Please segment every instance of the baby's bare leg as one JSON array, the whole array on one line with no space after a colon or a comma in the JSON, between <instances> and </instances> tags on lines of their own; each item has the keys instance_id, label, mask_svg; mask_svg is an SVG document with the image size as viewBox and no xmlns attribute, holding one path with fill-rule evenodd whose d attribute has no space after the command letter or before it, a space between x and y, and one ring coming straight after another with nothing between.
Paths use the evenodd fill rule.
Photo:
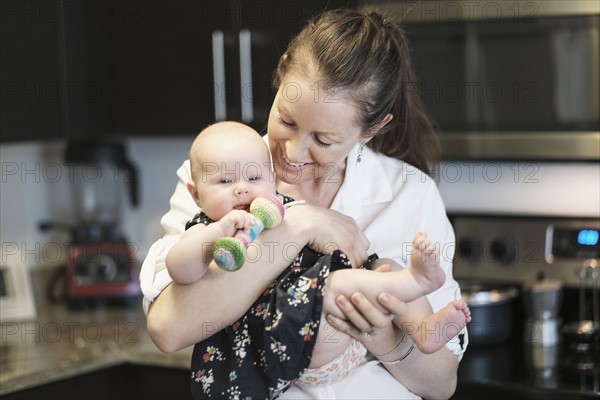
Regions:
<instances>
[{"instance_id":1,"label":"baby's bare leg","mask_svg":"<svg viewBox=\"0 0 600 400\"><path fill-rule=\"evenodd\" d=\"M341 295L350 298L354 293L359 292L363 294L372 304L382 312L386 313L390 311L379 305L376 297L383 292L387 292L392 294L402 301L409 302L423 295L423 291L412 276L407 269L399 271L385 272L377 272L359 269L344 269L335 271L329 275L325 290L324 299L324 313L331 314L340 319L345 319L345 316L335 303L335 299Z\"/></svg>"},{"instance_id":2,"label":"baby's bare leg","mask_svg":"<svg viewBox=\"0 0 600 400\"><path fill-rule=\"evenodd\" d=\"M345 319L345 314L336 306L335 299L342 294L349 299L354 293L359 292L365 295L369 301L383 313L390 312L379 304L376 297L383 292L389 292L403 302L412 302L440 287L445 279L445 275L439 264L435 247L423 234L419 233L415 237L413 245L414 250L411 256L411 265L409 269L404 269L392 260L383 259L379 260L379 264L389 264L393 271L389 272L377 272L359 269L344 269L331 272L328 278L324 295L323 313L316 345L314 349L310 369L323 365L337 357L350 344L350 337L332 328L323 317L330 313L340 319ZM445 323L447 318L441 318L441 322ZM424 314L419 314L419 322ZM424 301L429 305L426 299Z\"/></svg>"},{"instance_id":3,"label":"baby's bare leg","mask_svg":"<svg viewBox=\"0 0 600 400\"><path fill-rule=\"evenodd\" d=\"M411 257L411 264L409 268L404 269L392 260L386 259L380 259L378 264L390 264L392 272L376 272L358 269L342 269L330 273L325 292L325 312L330 313L339 318L343 319L344 315L335 304L335 300L340 294L349 298L353 293L360 292L366 296L373 305L383 312L388 311L380 306L376 298L381 292L389 292L402 301L410 302L439 288L445 280L445 275L438 261L438 256L435 245L428 240L424 234L418 233L414 239Z\"/></svg>"},{"instance_id":4,"label":"baby's bare leg","mask_svg":"<svg viewBox=\"0 0 600 400\"><path fill-rule=\"evenodd\" d=\"M408 312L403 316L395 318L395 322L410 336L421 352L428 354L432 353L440 349L460 332L471 319L471 314L470 310L464 301L460 300L451 301L448 305L435 313L432 313L429 303L425 297L423 297L409 304Z\"/></svg>"},{"instance_id":5,"label":"baby's bare leg","mask_svg":"<svg viewBox=\"0 0 600 400\"><path fill-rule=\"evenodd\" d=\"M325 317L328 313L324 312L322 314L316 343L312 353L311 361L308 368L318 368L332 361L344 352L346 348L350 345L351 337L335 329L326 321Z\"/></svg>"}]
</instances>

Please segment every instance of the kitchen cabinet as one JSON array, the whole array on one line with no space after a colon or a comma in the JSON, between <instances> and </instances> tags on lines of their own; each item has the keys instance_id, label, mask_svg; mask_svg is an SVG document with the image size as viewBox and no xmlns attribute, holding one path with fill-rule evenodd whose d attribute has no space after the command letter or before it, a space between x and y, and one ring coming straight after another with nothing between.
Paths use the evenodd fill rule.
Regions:
<instances>
[{"instance_id":1,"label":"kitchen cabinet","mask_svg":"<svg viewBox=\"0 0 600 400\"><path fill-rule=\"evenodd\" d=\"M194 135L207 125L221 119L243 121L263 131L273 97L271 86L272 75L278 60L290 39L314 13L324 8L354 6L355 1L260 1L238 0L223 1L161 0L101 0L91 2L90 1L7 2L3 7L2 28L2 141L60 138L80 138L113 135Z\"/></svg>"},{"instance_id":2,"label":"kitchen cabinet","mask_svg":"<svg viewBox=\"0 0 600 400\"><path fill-rule=\"evenodd\" d=\"M59 62L56 35L57 20L48 18L42 18L33 5L30 13L23 13L22 5L17 2L6 2L1 5L2 13L0 24L0 80L1 84L0 119L0 141L10 141L61 136L60 105Z\"/></svg>"},{"instance_id":3,"label":"kitchen cabinet","mask_svg":"<svg viewBox=\"0 0 600 400\"><path fill-rule=\"evenodd\" d=\"M135 5L131 23L118 25L116 52L118 86L131 88L131 98L122 100L116 109L117 126L121 132L129 134L165 134L194 135L207 125L218 120L237 120L248 124L259 130L264 130L274 94L271 88L272 77L279 58L293 35L300 30L310 16L324 7L333 7L333 2L313 1L182 1L126 2ZM337 6L347 6L348 2L337 2Z\"/></svg>"},{"instance_id":4,"label":"kitchen cabinet","mask_svg":"<svg viewBox=\"0 0 600 400\"><path fill-rule=\"evenodd\" d=\"M114 74L114 3L107 0L89 3L78 1L67 2L50 0L42 2L6 2L2 4L1 35L1 75L2 91L1 112L2 116L0 140L4 142L12 141L87 137L114 132L114 107L115 95Z\"/></svg>"},{"instance_id":5,"label":"kitchen cabinet","mask_svg":"<svg viewBox=\"0 0 600 400\"><path fill-rule=\"evenodd\" d=\"M214 8L203 2L185 1L146 1L134 2L130 22L117 25L118 40L115 44L118 86L128 88L116 109L116 118L119 131L126 134L195 134L214 117L212 57L212 32L219 26L226 31L230 25L226 17L231 12L226 1L223 6ZM223 15L217 16L219 10Z\"/></svg>"}]
</instances>

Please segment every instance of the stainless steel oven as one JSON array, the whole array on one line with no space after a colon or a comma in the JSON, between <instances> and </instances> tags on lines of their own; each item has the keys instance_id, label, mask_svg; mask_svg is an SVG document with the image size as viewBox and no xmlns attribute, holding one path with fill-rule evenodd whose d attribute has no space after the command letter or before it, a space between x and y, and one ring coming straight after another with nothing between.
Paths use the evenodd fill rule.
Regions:
<instances>
[{"instance_id":1,"label":"stainless steel oven","mask_svg":"<svg viewBox=\"0 0 600 400\"><path fill-rule=\"evenodd\" d=\"M375 8L391 18L403 21L412 46L418 83L408 82L420 93L441 132L444 159L514 160L600 160L599 95L600 4L597 0L491 1L368 1L362 6Z\"/></svg>"}]
</instances>

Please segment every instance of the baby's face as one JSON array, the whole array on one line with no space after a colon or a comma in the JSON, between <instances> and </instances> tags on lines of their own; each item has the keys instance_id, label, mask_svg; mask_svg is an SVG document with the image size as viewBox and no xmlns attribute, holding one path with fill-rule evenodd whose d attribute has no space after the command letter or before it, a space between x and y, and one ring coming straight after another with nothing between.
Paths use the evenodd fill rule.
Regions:
<instances>
[{"instance_id":1,"label":"baby's face","mask_svg":"<svg viewBox=\"0 0 600 400\"><path fill-rule=\"evenodd\" d=\"M233 143L222 140L211 143L210 149L205 150L201 164L202 172L195 181L196 193L195 199L197 203L208 216L215 221L220 219L231 210L240 209L248 211L250 204L257 195L265 193L276 194L276 184L274 175L271 169L271 163L268 151L263 142L260 147L252 143Z\"/></svg>"}]
</instances>

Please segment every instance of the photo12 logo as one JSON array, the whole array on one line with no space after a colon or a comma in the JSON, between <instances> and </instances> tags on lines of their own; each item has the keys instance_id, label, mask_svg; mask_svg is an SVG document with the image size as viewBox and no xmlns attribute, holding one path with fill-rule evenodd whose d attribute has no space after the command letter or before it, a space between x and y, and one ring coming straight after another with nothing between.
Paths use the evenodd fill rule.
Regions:
<instances>
[{"instance_id":1,"label":"photo12 logo","mask_svg":"<svg viewBox=\"0 0 600 400\"><path fill-rule=\"evenodd\" d=\"M113 322L106 325L95 322L63 321L65 322L49 322L45 323L35 322L17 323L11 322L2 324L0 330L0 344L17 343L54 343L63 342L72 343L82 348L86 343L110 342L119 344L122 343L135 343L139 342L139 333L140 329L137 323L131 322Z\"/></svg>"},{"instance_id":2,"label":"photo12 logo","mask_svg":"<svg viewBox=\"0 0 600 400\"><path fill-rule=\"evenodd\" d=\"M107 182L120 183L118 182L129 183L139 175L136 171L140 168L134 162L132 165L136 173L131 174L127 172L121 167L117 165L108 165L90 162L76 164L72 163L50 162L19 162L7 161L0 163L1 169L1 181L3 184L10 183L57 183L65 181L71 184L75 182L92 183Z\"/></svg>"},{"instance_id":3,"label":"photo12 logo","mask_svg":"<svg viewBox=\"0 0 600 400\"><path fill-rule=\"evenodd\" d=\"M415 20L428 23L444 21L450 22L467 21L473 21L483 19L490 21L495 21L503 19L531 19L536 17L539 13L540 4L534 1L470 1L467 0L463 1L411 1L401 2L393 7L398 9L398 15L402 15L405 20Z\"/></svg>"},{"instance_id":4,"label":"photo12 logo","mask_svg":"<svg viewBox=\"0 0 600 400\"><path fill-rule=\"evenodd\" d=\"M29 264L34 265L43 263L48 264L62 264L71 256L70 249L74 243L68 242L51 242L44 243L38 242L33 243L19 242L1 242L1 262L5 264L15 257L18 257L23 264ZM138 257L140 250L139 244L133 242L128 242L121 245L112 246L110 250L113 258L127 260L135 265L139 264L142 260ZM78 256L84 258L90 263L97 263L101 261L106 251L106 244L96 243L87 243L83 244L77 244Z\"/></svg>"}]
</instances>

